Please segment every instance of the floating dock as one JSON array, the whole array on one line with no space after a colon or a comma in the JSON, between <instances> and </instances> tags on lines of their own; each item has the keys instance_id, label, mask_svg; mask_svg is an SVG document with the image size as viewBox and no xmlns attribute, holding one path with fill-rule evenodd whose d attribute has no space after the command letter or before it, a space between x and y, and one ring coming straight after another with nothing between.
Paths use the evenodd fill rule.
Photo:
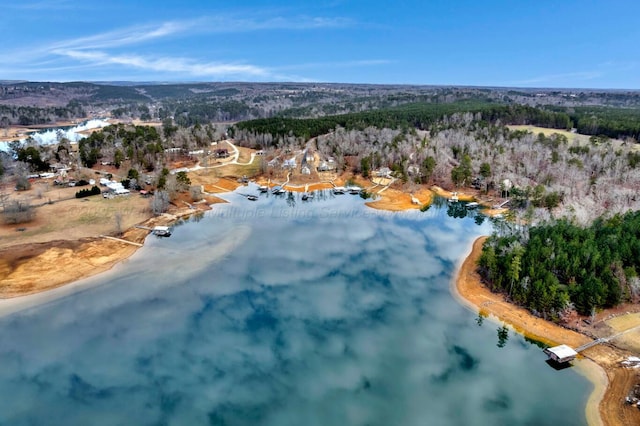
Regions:
<instances>
[{"instance_id":1,"label":"floating dock","mask_svg":"<svg viewBox=\"0 0 640 426\"><path fill-rule=\"evenodd\" d=\"M154 235L159 236L165 237L169 237L171 234L170 228L166 226L155 226L152 231Z\"/></svg>"}]
</instances>

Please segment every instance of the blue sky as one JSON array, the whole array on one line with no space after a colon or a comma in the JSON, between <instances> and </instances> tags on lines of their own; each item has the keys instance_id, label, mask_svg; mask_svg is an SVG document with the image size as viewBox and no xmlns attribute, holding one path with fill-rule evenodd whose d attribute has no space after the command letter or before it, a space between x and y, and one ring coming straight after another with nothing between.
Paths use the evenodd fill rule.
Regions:
<instances>
[{"instance_id":1,"label":"blue sky","mask_svg":"<svg viewBox=\"0 0 640 426\"><path fill-rule=\"evenodd\" d=\"M63 0L0 0L2 45L0 78L45 81L101 81L108 80L159 81L286 81L545 87L615 88L640 89L640 3L636 0L519 0L420 0L367 0L264 1L126 0L81 1Z\"/></svg>"}]
</instances>

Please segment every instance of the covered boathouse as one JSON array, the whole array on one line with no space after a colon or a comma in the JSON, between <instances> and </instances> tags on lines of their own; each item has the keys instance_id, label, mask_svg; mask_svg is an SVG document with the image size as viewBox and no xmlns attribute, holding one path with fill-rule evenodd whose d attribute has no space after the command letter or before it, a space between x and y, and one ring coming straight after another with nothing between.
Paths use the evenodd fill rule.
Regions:
<instances>
[{"instance_id":1,"label":"covered boathouse","mask_svg":"<svg viewBox=\"0 0 640 426\"><path fill-rule=\"evenodd\" d=\"M556 362L561 363L569 362L575 359L578 354L575 350L567 345L563 344L561 345L544 349L544 353L548 355L550 359Z\"/></svg>"}]
</instances>

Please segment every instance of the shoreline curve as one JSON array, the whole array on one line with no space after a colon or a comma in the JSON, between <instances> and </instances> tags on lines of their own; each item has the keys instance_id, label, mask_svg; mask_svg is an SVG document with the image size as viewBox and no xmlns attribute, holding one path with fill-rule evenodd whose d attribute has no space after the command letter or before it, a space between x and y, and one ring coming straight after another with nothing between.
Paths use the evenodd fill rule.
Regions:
<instances>
[{"instance_id":1,"label":"shoreline curve","mask_svg":"<svg viewBox=\"0 0 640 426\"><path fill-rule=\"evenodd\" d=\"M496 322L503 322L508 324L516 331L526 337L551 345L567 343L576 347L591 340L590 338L574 331L567 329L534 316L525 309L507 302L502 294L494 293L482 284L480 277L476 270L476 265L482 251L482 247L488 236L481 236L476 239L469 248L468 252L460 259L450 286L451 293L456 300L468 309L474 312L478 312ZM582 358L577 364L577 371L589 380L594 387L588 398L585 410L585 416L589 426L604 425L602 404L605 395L609 388L609 382L605 368L591 359Z\"/></svg>"}]
</instances>

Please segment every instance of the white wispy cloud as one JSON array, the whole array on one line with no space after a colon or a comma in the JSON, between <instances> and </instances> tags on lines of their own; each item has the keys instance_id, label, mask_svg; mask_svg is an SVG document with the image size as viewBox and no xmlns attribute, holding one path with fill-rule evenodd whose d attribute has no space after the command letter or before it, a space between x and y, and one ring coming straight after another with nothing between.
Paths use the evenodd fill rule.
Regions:
<instances>
[{"instance_id":1,"label":"white wispy cloud","mask_svg":"<svg viewBox=\"0 0 640 426\"><path fill-rule=\"evenodd\" d=\"M41 0L43 1L29 2L12 2L9 4L2 6L6 9L19 10L37 11L54 10L66 10L71 9L77 6L70 0Z\"/></svg>"},{"instance_id":2,"label":"white wispy cloud","mask_svg":"<svg viewBox=\"0 0 640 426\"><path fill-rule=\"evenodd\" d=\"M216 32L236 32L240 31L244 32L248 31L271 30L285 29L286 30L306 30L328 28L337 28L350 26L355 23L350 19L338 17L326 18L328 17L319 17L300 16L293 18L278 17L263 19L236 19L229 17L218 17L213 20L224 22L224 26L213 29Z\"/></svg>"},{"instance_id":3,"label":"white wispy cloud","mask_svg":"<svg viewBox=\"0 0 640 426\"><path fill-rule=\"evenodd\" d=\"M598 64L598 68L604 69L608 71L631 71L637 68L640 64L640 62L636 61L617 61L612 60L604 62Z\"/></svg>"},{"instance_id":4,"label":"white wispy cloud","mask_svg":"<svg viewBox=\"0 0 640 426\"><path fill-rule=\"evenodd\" d=\"M552 74L543 75L527 79L512 82L508 84L522 85L543 84L565 83L571 84L574 82L578 82L592 80L600 77L604 74L600 71L578 71L580 72L575 72Z\"/></svg>"},{"instance_id":5,"label":"white wispy cloud","mask_svg":"<svg viewBox=\"0 0 640 426\"><path fill-rule=\"evenodd\" d=\"M299 70L317 68L342 68L363 67L385 65L394 63L394 61L383 59L365 59L363 60L335 61L327 62L319 62L296 64L276 67L279 70Z\"/></svg>"},{"instance_id":6,"label":"white wispy cloud","mask_svg":"<svg viewBox=\"0 0 640 426\"><path fill-rule=\"evenodd\" d=\"M121 65L156 72L188 74L192 76L209 77L215 77L233 75L264 77L270 76L270 72L265 68L248 64L227 63L215 62L201 63L187 58L171 57L148 58L135 55L112 55L99 51L64 50L60 49L55 51L57 54L88 63L96 66L103 65Z\"/></svg>"},{"instance_id":7,"label":"white wispy cloud","mask_svg":"<svg viewBox=\"0 0 640 426\"><path fill-rule=\"evenodd\" d=\"M154 55L143 50L152 45L155 51L162 48L162 43L182 38L215 34L284 30L291 31L304 31L346 27L355 24L351 19L336 17L297 16L293 17L271 16L238 17L230 15L217 15L184 20L174 20L151 24L136 25L79 37L55 41L32 48L23 47L8 55L8 65L33 73L41 73L46 70L83 69L100 66L111 66L120 73L126 70L150 71L166 75L172 73L200 77L223 78L251 78L289 80L309 80L303 76L282 75L285 68L279 69L251 64L246 61L226 61L222 59L213 61L168 55ZM30 7L61 7L69 3L64 0L30 3ZM326 66L361 66L379 61L351 61ZM306 69L313 65L292 66L288 69ZM136 52L126 51L135 46Z\"/></svg>"},{"instance_id":8,"label":"white wispy cloud","mask_svg":"<svg viewBox=\"0 0 640 426\"><path fill-rule=\"evenodd\" d=\"M47 48L48 50L67 49L95 49L120 47L128 45L138 44L183 33L197 26L198 20L193 21L172 21L166 22L156 25L149 25L132 27L98 34L90 36L71 39L53 43Z\"/></svg>"},{"instance_id":9,"label":"white wispy cloud","mask_svg":"<svg viewBox=\"0 0 640 426\"><path fill-rule=\"evenodd\" d=\"M111 48L143 43L173 36L201 34L247 32L273 30L307 30L344 27L352 24L351 20L344 18L305 17L289 18L279 17L263 19L251 18L238 19L228 16L216 16L214 17L205 17L189 20L179 20L163 22L159 24L153 24L134 26L84 37L60 41L52 44L51 49L69 48L74 49L92 49Z\"/></svg>"}]
</instances>

